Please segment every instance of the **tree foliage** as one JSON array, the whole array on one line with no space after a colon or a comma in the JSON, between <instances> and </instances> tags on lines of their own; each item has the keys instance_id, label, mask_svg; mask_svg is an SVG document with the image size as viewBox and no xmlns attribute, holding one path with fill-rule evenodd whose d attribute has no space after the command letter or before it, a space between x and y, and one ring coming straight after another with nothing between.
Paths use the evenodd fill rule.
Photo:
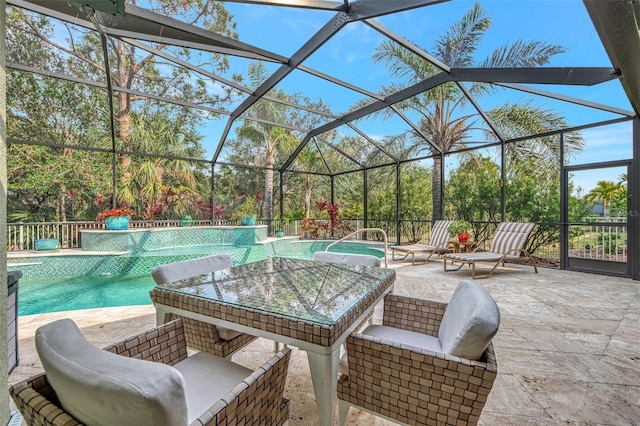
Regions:
<instances>
[{"instance_id":1,"label":"tree foliage","mask_svg":"<svg viewBox=\"0 0 640 426\"><path fill-rule=\"evenodd\" d=\"M161 216L176 218L187 212L198 217L206 217L210 190L210 179L200 161L135 156L134 152L204 160L201 138L195 130L198 123L216 116L175 104L154 100L146 95L221 107L233 97L235 88L211 93L204 78L183 67L171 65L159 56L115 38L107 37L115 101L116 143L119 151L115 165L118 178L117 204L136 207L138 217L158 218L158 203L164 202ZM30 142L95 148L112 151L109 103L104 89L78 83L11 70L8 76L8 137ZM112 160L94 152L69 151L65 148L44 149L9 146L9 155L20 155L20 164L14 162L16 169L9 170L9 179L27 210L44 209L48 220L55 219L90 219L91 209L76 209L75 204L92 205L96 194L112 194L111 175L114 171ZM39 69L44 73L57 73L100 83L105 81L105 65L99 33L17 8L9 8L7 20L7 61ZM232 17L220 2L209 0L157 0L144 5L167 16L179 16L184 22L197 25L230 37L237 37ZM155 44L154 48L176 56L187 57L192 64L224 73L229 65L225 56ZM38 169L46 186L31 185L23 181L25 169ZM86 166L101 159L99 172ZM170 201L165 198L168 191L178 194ZM67 194L70 189L77 192L73 200ZM26 151L37 152L38 156L28 156ZM20 208L19 203L12 202L13 208ZM100 184L86 184L98 180Z\"/></svg>"},{"instance_id":2,"label":"tree foliage","mask_svg":"<svg viewBox=\"0 0 640 426\"><path fill-rule=\"evenodd\" d=\"M433 154L432 195L433 214L436 219L442 218L443 214L442 182L440 180L442 164L442 158L439 154L449 152L465 143L478 117L474 114L465 114L461 108L468 100L458 84L449 82L438 86L398 104L400 108L416 113L421 117L419 125L421 132L414 132L414 143L409 149L415 152L427 151ZM547 64L551 57L564 51L563 47L539 41L516 40L512 43L506 43L484 59L476 59L476 53L481 42L491 25L491 18L479 3L475 3L460 19L452 24L447 31L438 38L434 47L435 57L450 67L510 67L537 66ZM436 66L414 53L391 41L384 41L376 49L372 60L386 64L391 74L403 79L403 85L396 84L380 89L383 94L398 90L405 85L417 83L442 71ZM477 97L494 89L488 85L476 84L469 91ZM505 127L515 124L504 121ZM384 111L380 114L391 114L391 111Z\"/></svg>"}]
</instances>

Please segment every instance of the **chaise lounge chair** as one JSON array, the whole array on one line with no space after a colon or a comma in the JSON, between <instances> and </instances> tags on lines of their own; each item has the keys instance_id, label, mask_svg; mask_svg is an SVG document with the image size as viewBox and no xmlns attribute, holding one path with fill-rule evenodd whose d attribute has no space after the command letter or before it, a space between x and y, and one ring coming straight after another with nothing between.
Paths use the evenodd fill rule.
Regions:
<instances>
[{"instance_id":1,"label":"chaise lounge chair","mask_svg":"<svg viewBox=\"0 0 640 426\"><path fill-rule=\"evenodd\" d=\"M438 220L434 222L434 224L427 243L421 243L421 242L409 245L399 245L391 247L392 253L392 260L395 260L396 251L399 255L403 254L405 255L397 260L404 260L407 256L411 255L412 265L415 265L415 254L428 253L428 255L424 262L428 261L434 253L443 254L441 253L449 252L448 244L450 237L447 229L452 221Z\"/></svg>"},{"instance_id":2,"label":"chaise lounge chair","mask_svg":"<svg viewBox=\"0 0 640 426\"><path fill-rule=\"evenodd\" d=\"M518 259L523 255L527 256L536 274L537 272L536 260L523 248L525 243L535 224L531 223L509 222L503 222L498 225L488 251L475 251L471 253L448 253L443 255L445 271L457 271L467 264L471 266L473 279L490 277L499 264L503 266L506 259ZM476 275L476 262L494 262L493 266L489 272L483 275ZM447 269L447 261L451 261L452 264L457 262L461 264L457 268Z\"/></svg>"}]
</instances>

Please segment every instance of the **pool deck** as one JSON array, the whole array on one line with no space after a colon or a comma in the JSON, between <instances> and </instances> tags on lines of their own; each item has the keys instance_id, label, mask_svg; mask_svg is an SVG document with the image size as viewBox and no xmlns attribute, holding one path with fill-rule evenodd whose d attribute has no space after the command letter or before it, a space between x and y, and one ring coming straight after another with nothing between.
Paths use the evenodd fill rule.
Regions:
<instances>
[{"instance_id":1,"label":"pool deck","mask_svg":"<svg viewBox=\"0 0 640 426\"><path fill-rule=\"evenodd\" d=\"M497 270L492 278L479 280L497 301L501 312L501 327L494 340L499 373L480 420L480 425L640 425L640 282L627 279L541 268L536 275L530 266L508 265ZM19 365L9 377L9 384L24 379L42 370L35 352L33 336L38 326L63 317L73 318L90 341L102 347L155 325L154 308L150 305L120 308L98 309L19 317ZM467 268L457 272L444 273L441 261L437 260L414 266L406 262L390 262L390 266L398 270L394 293L429 299L448 301L459 280L471 278ZM305 353L293 348L285 394L291 401L290 426L318 424L318 417ZM269 357L273 349L273 342L258 339L233 356L234 361L255 369ZM388 425L392 423L352 408L347 422L352 425ZM374 316L376 322L380 322L381 310L379 305Z\"/></svg>"}]
</instances>

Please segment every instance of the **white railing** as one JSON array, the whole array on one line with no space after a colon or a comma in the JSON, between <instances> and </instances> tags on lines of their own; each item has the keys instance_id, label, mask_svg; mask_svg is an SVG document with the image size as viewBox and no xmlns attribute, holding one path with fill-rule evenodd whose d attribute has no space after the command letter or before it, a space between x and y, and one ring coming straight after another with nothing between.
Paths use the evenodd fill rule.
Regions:
<instances>
[{"instance_id":1,"label":"white railing","mask_svg":"<svg viewBox=\"0 0 640 426\"><path fill-rule=\"evenodd\" d=\"M569 256L589 259L611 261L626 262L628 253L627 226L604 225L601 220L598 224L588 225L574 225L570 226L570 235Z\"/></svg>"},{"instance_id":2,"label":"white railing","mask_svg":"<svg viewBox=\"0 0 640 426\"><path fill-rule=\"evenodd\" d=\"M387 234L383 229L379 228L363 228L355 231L351 233L328 245L325 249L326 252L332 247L345 240L351 237L364 232L378 232L383 235L384 247L384 264L386 269L388 267L387 260Z\"/></svg>"},{"instance_id":3,"label":"white railing","mask_svg":"<svg viewBox=\"0 0 640 426\"><path fill-rule=\"evenodd\" d=\"M105 225L101 222L87 221L79 222L49 222L27 223L7 223L7 251L31 250L35 249L35 239L42 239L51 238L60 239L60 248L78 248L80 243L80 231L88 229L101 229ZM167 227L171 227L180 226L182 220L164 220L160 221L131 221L129 225L132 228ZM204 221L197 220L195 225L212 225L210 220ZM225 225L227 223L215 223Z\"/></svg>"},{"instance_id":4,"label":"white railing","mask_svg":"<svg viewBox=\"0 0 640 426\"><path fill-rule=\"evenodd\" d=\"M585 219L584 223L570 226L569 251L570 256L597 260L626 261L628 252L627 233L627 227L623 224L626 218L611 218L595 217ZM34 250L34 239L47 238L56 238L60 240L62 248L78 248L80 244L79 237L79 231L85 229L101 229L104 225L100 222L86 221L72 222L7 223L7 249L11 251ZM180 226L181 219L174 220L144 221L133 221L129 224L132 228L169 227ZM273 230L283 229L286 235L292 236L301 234L302 226L302 220L290 220L280 225L274 223ZM537 249L534 255L546 258L560 260L559 241ZM429 223L424 221L403 221L403 228L410 228L417 234L428 232ZM197 220L195 225L204 226L215 225L222 226L237 225L237 221L233 220ZM352 220L350 226L356 229L363 224L363 221ZM394 228L390 221L384 228ZM374 221L384 226L385 221ZM259 221L260 224L267 224L267 221ZM390 234L385 231L388 239ZM365 231L358 229L357 233Z\"/></svg>"}]
</instances>

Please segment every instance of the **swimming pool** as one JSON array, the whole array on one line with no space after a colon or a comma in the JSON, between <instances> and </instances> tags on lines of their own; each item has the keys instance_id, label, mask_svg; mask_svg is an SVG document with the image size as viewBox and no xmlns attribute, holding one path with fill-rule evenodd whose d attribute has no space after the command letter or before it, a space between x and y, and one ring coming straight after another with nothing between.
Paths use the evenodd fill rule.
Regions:
<instances>
[{"instance_id":1,"label":"swimming pool","mask_svg":"<svg viewBox=\"0 0 640 426\"><path fill-rule=\"evenodd\" d=\"M129 255L107 256L56 256L55 267L44 265L21 266L24 276L20 281L18 293L18 315L26 315L94 308L151 304L149 293L155 284L150 274L152 268L161 264L223 252L231 253L236 265L255 261L274 256L310 259L315 251L323 251L331 241L315 241L294 240L287 242L281 241L249 247L223 246L205 246L183 247L150 251L134 256ZM383 258L382 244L373 243L347 242L331 247L330 251L375 255ZM43 276L47 269L52 276ZM62 276L57 270L67 271Z\"/></svg>"}]
</instances>

